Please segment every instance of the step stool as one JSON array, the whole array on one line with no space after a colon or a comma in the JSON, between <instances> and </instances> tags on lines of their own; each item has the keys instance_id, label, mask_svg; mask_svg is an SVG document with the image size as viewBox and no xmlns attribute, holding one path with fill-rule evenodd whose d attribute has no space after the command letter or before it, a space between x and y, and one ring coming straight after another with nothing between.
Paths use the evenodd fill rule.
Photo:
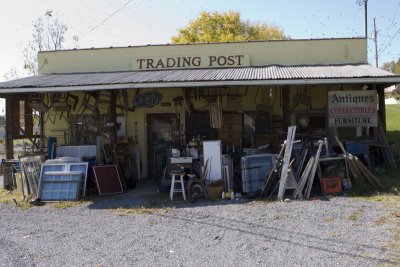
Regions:
<instances>
[{"instance_id":1,"label":"step stool","mask_svg":"<svg viewBox=\"0 0 400 267\"><path fill-rule=\"evenodd\" d=\"M170 198L172 202L173 198L173 194L176 193L180 193L181 191L184 200L186 200L186 196L185 191L184 181L183 176L184 178L185 173L171 173L172 180L171 181ZM177 187L179 188L175 188L175 184L178 184L176 183L180 183L180 186Z\"/></svg>"}]
</instances>

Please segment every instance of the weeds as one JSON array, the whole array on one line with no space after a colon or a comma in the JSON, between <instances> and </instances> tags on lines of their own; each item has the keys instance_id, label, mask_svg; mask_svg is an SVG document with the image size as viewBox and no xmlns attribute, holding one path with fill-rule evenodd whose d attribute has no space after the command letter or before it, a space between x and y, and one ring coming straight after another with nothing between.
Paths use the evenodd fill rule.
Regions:
<instances>
[{"instance_id":1,"label":"weeds","mask_svg":"<svg viewBox=\"0 0 400 267\"><path fill-rule=\"evenodd\" d=\"M323 220L326 222L333 222L335 219L336 218L330 217L325 217Z\"/></svg>"},{"instance_id":2,"label":"weeds","mask_svg":"<svg viewBox=\"0 0 400 267\"><path fill-rule=\"evenodd\" d=\"M140 207L125 207L111 208L111 211L117 215L118 216L125 216L133 214L151 214L160 215L168 213L171 213L173 210L173 208L168 208L170 207L164 208L151 208L143 206L138 206Z\"/></svg>"},{"instance_id":3,"label":"weeds","mask_svg":"<svg viewBox=\"0 0 400 267\"><path fill-rule=\"evenodd\" d=\"M362 209L358 209L349 214L348 219L354 221L356 221L360 219L364 213L364 210Z\"/></svg>"},{"instance_id":4,"label":"weeds","mask_svg":"<svg viewBox=\"0 0 400 267\"><path fill-rule=\"evenodd\" d=\"M0 203L7 204L14 204L20 208L28 208L32 206L29 204L29 200L31 199L25 197L18 191L12 191L4 190L0 189Z\"/></svg>"},{"instance_id":5,"label":"weeds","mask_svg":"<svg viewBox=\"0 0 400 267\"><path fill-rule=\"evenodd\" d=\"M61 209L65 209L74 207L82 205L86 203L88 203L88 201L81 200L79 201L63 201L55 202L51 203L51 206L55 208Z\"/></svg>"}]
</instances>

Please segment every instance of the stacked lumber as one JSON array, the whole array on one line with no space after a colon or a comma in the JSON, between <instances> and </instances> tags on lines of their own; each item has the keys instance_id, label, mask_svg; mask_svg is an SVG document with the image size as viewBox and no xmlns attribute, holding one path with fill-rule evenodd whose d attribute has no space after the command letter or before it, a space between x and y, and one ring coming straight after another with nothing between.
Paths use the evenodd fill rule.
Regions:
<instances>
[{"instance_id":1,"label":"stacked lumber","mask_svg":"<svg viewBox=\"0 0 400 267\"><path fill-rule=\"evenodd\" d=\"M385 163L388 167L392 168L396 168L396 163L394 159L393 152L393 148L391 147L390 146L388 142L384 131L383 128L381 120L379 118L378 125L377 140L380 146L380 149L384 158Z\"/></svg>"},{"instance_id":2,"label":"stacked lumber","mask_svg":"<svg viewBox=\"0 0 400 267\"><path fill-rule=\"evenodd\" d=\"M271 199L277 192L277 200L283 200L285 191L289 189L294 189L293 196L294 199L308 199L310 195L318 167L321 151L326 141L320 140L316 154L310 157L303 171L302 169L308 153L301 153L300 158L291 157L292 147L294 143L299 141L294 141L295 133L295 126L288 128L288 134L287 138L283 144L280 152L277 158L274 169L270 172L266 179L260 197ZM296 160L299 164L293 164ZM297 165L297 170L294 166Z\"/></svg>"},{"instance_id":3,"label":"stacked lumber","mask_svg":"<svg viewBox=\"0 0 400 267\"><path fill-rule=\"evenodd\" d=\"M318 148L315 154L311 155L307 162L306 157L299 159L295 157L291 158L291 146L297 141L294 141L294 134L295 128L288 130L288 137L283 144L280 152L277 158L275 166L266 178L265 183L259 197L271 199L275 196L279 200L283 200L285 190L290 189L294 189L292 199L309 199L311 192L319 166L321 153L323 147L326 151L328 146L326 138L318 141ZM364 186L368 184L376 188L384 189L380 180L376 177L370 171L359 158L347 152L342 144L336 136L336 140L343 153L347 169L349 172L348 177L350 180L349 182L354 185ZM300 169L293 168L293 161L302 161Z\"/></svg>"},{"instance_id":4,"label":"stacked lumber","mask_svg":"<svg viewBox=\"0 0 400 267\"><path fill-rule=\"evenodd\" d=\"M377 177L375 177L367 167L355 156L347 152L342 144L337 137L335 137L337 142L343 153L344 154L346 163L351 174L350 178L353 180L350 182L360 185L364 185L367 183L374 187L378 187L379 188L384 189L383 185L382 184Z\"/></svg>"},{"instance_id":5,"label":"stacked lumber","mask_svg":"<svg viewBox=\"0 0 400 267\"><path fill-rule=\"evenodd\" d=\"M315 155L311 156L300 178L298 185L293 194L293 198L296 199L309 199L312 187L318 166L319 162L319 160L322 148L325 143L325 141L320 140L319 143L318 149Z\"/></svg>"}]
</instances>

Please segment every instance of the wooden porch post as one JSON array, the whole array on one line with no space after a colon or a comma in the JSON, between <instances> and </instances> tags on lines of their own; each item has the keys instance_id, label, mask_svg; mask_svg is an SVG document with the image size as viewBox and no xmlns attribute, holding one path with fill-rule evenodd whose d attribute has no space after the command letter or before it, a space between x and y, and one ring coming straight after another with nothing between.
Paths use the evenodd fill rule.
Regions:
<instances>
[{"instance_id":1,"label":"wooden porch post","mask_svg":"<svg viewBox=\"0 0 400 267\"><path fill-rule=\"evenodd\" d=\"M6 143L5 147L6 151L6 159L12 159L14 158L13 153L14 155L13 146L13 123L12 118L13 120L12 112L13 108L12 110L13 105L16 105L15 100L15 96L13 95L7 95L6 98L6 130Z\"/></svg>"},{"instance_id":2,"label":"wooden porch post","mask_svg":"<svg viewBox=\"0 0 400 267\"><path fill-rule=\"evenodd\" d=\"M283 125L284 129L286 129L290 126L291 122L290 105L290 103L289 86L282 86L282 99L283 117Z\"/></svg>"},{"instance_id":3,"label":"wooden porch post","mask_svg":"<svg viewBox=\"0 0 400 267\"><path fill-rule=\"evenodd\" d=\"M378 85L378 86L374 84L374 90L376 87L377 93L378 91L379 106L379 110L378 115L382 123L383 129L386 133L386 116L385 99L384 90L384 86L380 85Z\"/></svg>"},{"instance_id":4,"label":"wooden porch post","mask_svg":"<svg viewBox=\"0 0 400 267\"><path fill-rule=\"evenodd\" d=\"M112 127L111 140L113 145L115 145L117 142L117 120L116 107L117 97L118 91L114 90L112 90L111 93L110 105L109 116L108 120L114 124L114 127Z\"/></svg>"}]
</instances>

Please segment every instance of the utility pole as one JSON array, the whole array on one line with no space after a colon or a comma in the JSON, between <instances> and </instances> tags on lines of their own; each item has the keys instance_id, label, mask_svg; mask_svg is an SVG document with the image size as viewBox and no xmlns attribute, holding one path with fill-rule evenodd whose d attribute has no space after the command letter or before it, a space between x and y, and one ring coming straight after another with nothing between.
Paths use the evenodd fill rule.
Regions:
<instances>
[{"instance_id":1,"label":"utility pole","mask_svg":"<svg viewBox=\"0 0 400 267\"><path fill-rule=\"evenodd\" d=\"M356 3L360 6L364 5L364 20L365 34L365 38L368 38L367 22L368 18L367 13L367 4L368 0L357 0Z\"/></svg>"},{"instance_id":2,"label":"utility pole","mask_svg":"<svg viewBox=\"0 0 400 267\"><path fill-rule=\"evenodd\" d=\"M376 67L378 67L378 58L377 43L377 36L376 23L375 19L376 21L376 18L373 19L374 23L374 38L375 54L375 59Z\"/></svg>"},{"instance_id":3,"label":"utility pole","mask_svg":"<svg viewBox=\"0 0 400 267\"><path fill-rule=\"evenodd\" d=\"M367 13L367 1L369 0L365 0L363 1L364 3L364 16L365 32L365 38L368 38L367 21L368 20Z\"/></svg>"}]
</instances>

